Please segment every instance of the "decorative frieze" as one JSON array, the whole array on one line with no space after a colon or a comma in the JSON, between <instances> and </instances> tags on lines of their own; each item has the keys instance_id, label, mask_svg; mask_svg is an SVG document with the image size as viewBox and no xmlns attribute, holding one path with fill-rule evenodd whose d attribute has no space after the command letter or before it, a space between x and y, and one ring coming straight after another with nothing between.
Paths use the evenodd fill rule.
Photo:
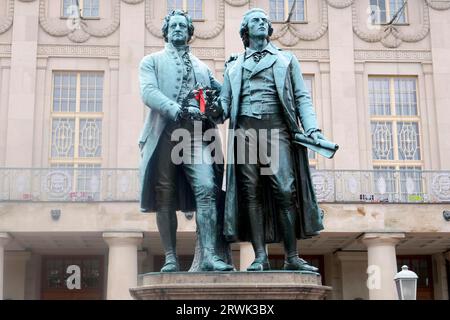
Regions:
<instances>
[{"instance_id":1,"label":"decorative frieze","mask_svg":"<svg viewBox=\"0 0 450 320\"><path fill-rule=\"evenodd\" d=\"M399 60L406 61L432 61L431 51L411 50L355 50L354 55L355 60L362 61L380 60L393 61Z\"/></svg>"},{"instance_id":2,"label":"decorative frieze","mask_svg":"<svg viewBox=\"0 0 450 320\"><path fill-rule=\"evenodd\" d=\"M214 48L202 47L191 47L191 52L197 57L201 59L225 59L225 50L224 48L220 48L212 47ZM145 47L145 54L147 55L164 49L164 47L162 46L147 46L149 47Z\"/></svg>"},{"instance_id":3,"label":"decorative frieze","mask_svg":"<svg viewBox=\"0 0 450 320\"><path fill-rule=\"evenodd\" d=\"M11 55L11 45L7 44L0 44L0 57L5 57L5 56L7 57Z\"/></svg>"},{"instance_id":4,"label":"decorative frieze","mask_svg":"<svg viewBox=\"0 0 450 320\"><path fill-rule=\"evenodd\" d=\"M291 49L290 47L289 51L295 54L298 59L301 60L329 60L329 50L327 49Z\"/></svg>"},{"instance_id":5,"label":"decorative frieze","mask_svg":"<svg viewBox=\"0 0 450 320\"><path fill-rule=\"evenodd\" d=\"M84 46L76 45L39 45L37 50L38 56L48 56L46 57L55 56L80 57L80 56L89 57L119 57L119 46L90 46L82 45Z\"/></svg>"}]
</instances>

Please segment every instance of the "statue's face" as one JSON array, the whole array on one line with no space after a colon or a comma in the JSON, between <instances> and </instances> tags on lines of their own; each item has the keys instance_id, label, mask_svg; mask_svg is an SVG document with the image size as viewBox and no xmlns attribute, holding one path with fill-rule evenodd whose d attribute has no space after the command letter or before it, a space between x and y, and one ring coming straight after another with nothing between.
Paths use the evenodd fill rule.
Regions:
<instances>
[{"instance_id":1,"label":"statue's face","mask_svg":"<svg viewBox=\"0 0 450 320\"><path fill-rule=\"evenodd\" d=\"M254 12L249 15L248 20L248 27L249 37L252 38L267 38L268 36L269 29L268 18L263 12Z\"/></svg>"},{"instance_id":2,"label":"statue's face","mask_svg":"<svg viewBox=\"0 0 450 320\"><path fill-rule=\"evenodd\" d=\"M183 16L177 15L171 17L169 22L168 31L168 41L173 44L176 45L181 45L186 44L189 36L188 31L188 23L185 17Z\"/></svg>"}]
</instances>

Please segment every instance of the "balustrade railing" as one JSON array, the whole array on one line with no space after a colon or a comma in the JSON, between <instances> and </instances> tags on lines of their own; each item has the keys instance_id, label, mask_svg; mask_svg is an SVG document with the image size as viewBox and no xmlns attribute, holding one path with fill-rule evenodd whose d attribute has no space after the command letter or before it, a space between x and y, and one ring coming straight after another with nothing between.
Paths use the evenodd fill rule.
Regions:
<instances>
[{"instance_id":1,"label":"balustrade railing","mask_svg":"<svg viewBox=\"0 0 450 320\"><path fill-rule=\"evenodd\" d=\"M76 202L106 202L139 201L140 192L139 173L137 169L73 168L0 168L0 201L53 201ZM318 201L330 203L351 202L394 203L433 203L450 202L450 171L387 170L318 170L312 172L312 178Z\"/></svg>"}]
</instances>

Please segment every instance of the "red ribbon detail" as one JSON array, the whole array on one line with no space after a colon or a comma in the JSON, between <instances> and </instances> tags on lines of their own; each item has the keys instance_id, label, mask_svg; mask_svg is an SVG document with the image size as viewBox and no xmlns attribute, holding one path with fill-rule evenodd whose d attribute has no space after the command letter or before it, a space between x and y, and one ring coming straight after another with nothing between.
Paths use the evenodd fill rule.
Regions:
<instances>
[{"instance_id":1,"label":"red ribbon detail","mask_svg":"<svg viewBox=\"0 0 450 320\"><path fill-rule=\"evenodd\" d=\"M200 109L201 113L204 113L206 108L206 102L203 93L203 89L199 89L196 94L195 97L196 100L199 101Z\"/></svg>"}]
</instances>

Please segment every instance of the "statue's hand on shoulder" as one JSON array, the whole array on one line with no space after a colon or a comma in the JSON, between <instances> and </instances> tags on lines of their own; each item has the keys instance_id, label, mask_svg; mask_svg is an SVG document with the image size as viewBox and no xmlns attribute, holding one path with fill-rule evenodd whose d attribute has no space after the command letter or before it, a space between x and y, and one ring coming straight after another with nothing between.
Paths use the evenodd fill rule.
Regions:
<instances>
[{"instance_id":1,"label":"statue's hand on shoulder","mask_svg":"<svg viewBox=\"0 0 450 320\"><path fill-rule=\"evenodd\" d=\"M209 102L206 107L205 114L208 118L213 119L221 118L224 113L221 103L220 97L218 96L215 97Z\"/></svg>"}]
</instances>

